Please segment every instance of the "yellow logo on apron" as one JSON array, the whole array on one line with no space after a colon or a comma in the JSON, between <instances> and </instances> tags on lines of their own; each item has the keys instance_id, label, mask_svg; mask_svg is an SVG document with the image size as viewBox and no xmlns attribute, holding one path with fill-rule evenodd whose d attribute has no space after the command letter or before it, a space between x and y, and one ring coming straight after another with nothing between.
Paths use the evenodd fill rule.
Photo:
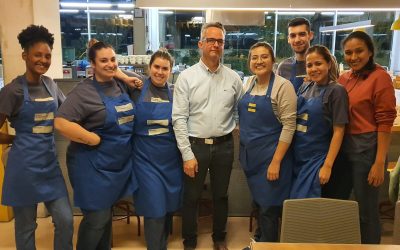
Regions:
<instances>
[{"instance_id":1,"label":"yellow logo on apron","mask_svg":"<svg viewBox=\"0 0 400 250\"><path fill-rule=\"evenodd\" d=\"M249 103L248 106L248 112L256 112L256 104L254 103Z\"/></svg>"}]
</instances>

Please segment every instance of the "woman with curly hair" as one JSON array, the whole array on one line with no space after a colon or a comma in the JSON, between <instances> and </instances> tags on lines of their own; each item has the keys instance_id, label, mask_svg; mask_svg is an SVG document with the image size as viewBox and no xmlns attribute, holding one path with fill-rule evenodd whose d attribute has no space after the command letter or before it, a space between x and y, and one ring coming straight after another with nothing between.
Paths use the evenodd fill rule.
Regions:
<instances>
[{"instance_id":1,"label":"woman with curly hair","mask_svg":"<svg viewBox=\"0 0 400 250\"><path fill-rule=\"evenodd\" d=\"M16 248L26 250L35 249L35 235L37 211L37 204L43 201L51 216L55 227L54 238L54 249L72 249L73 223L72 213L64 180L57 158L54 138L53 125L54 115L59 105L64 101L65 97L52 79L44 75L50 67L54 40L53 35L43 26L30 25L17 36L23 50L21 58L25 61L26 69L24 74L16 78L0 91L0 127L8 120L16 131L15 136L0 133L0 144L12 144L7 163L4 180L2 204L13 207L15 219L15 232Z\"/></svg>"}]
</instances>

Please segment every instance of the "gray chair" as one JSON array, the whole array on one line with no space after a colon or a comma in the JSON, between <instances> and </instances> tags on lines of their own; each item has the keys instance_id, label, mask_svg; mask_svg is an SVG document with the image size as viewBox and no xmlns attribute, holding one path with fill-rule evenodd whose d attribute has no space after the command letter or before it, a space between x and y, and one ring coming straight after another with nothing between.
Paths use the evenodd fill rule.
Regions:
<instances>
[{"instance_id":1,"label":"gray chair","mask_svg":"<svg viewBox=\"0 0 400 250\"><path fill-rule=\"evenodd\" d=\"M285 200L283 207L282 221L280 242L293 243L320 243L361 244L358 203L354 201L341 200L321 198L311 198L307 199L301 199Z\"/></svg>"},{"instance_id":2,"label":"gray chair","mask_svg":"<svg viewBox=\"0 0 400 250\"><path fill-rule=\"evenodd\" d=\"M393 244L395 244L400 245L400 201L398 201L396 202L395 211L394 225L393 232Z\"/></svg>"}]
</instances>

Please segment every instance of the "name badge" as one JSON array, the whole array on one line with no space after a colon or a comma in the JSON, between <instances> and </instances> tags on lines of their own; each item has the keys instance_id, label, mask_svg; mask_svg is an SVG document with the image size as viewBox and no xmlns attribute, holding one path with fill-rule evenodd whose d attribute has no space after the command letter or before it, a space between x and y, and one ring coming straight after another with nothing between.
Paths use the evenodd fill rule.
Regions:
<instances>
[{"instance_id":1,"label":"name badge","mask_svg":"<svg viewBox=\"0 0 400 250\"><path fill-rule=\"evenodd\" d=\"M52 97L48 97L46 98L40 98L34 99L34 101L39 102L43 102L54 101L54 98Z\"/></svg>"},{"instance_id":2,"label":"name badge","mask_svg":"<svg viewBox=\"0 0 400 250\"><path fill-rule=\"evenodd\" d=\"M154 103L167 103L170 101L168 100L164 100L158 97L151 97L151 102Z\"/></svg>"},{"instance_id":3,"label":"name badge","mask_svg":"<svg viewBox=\"0 0 400 250\"><path fill-rule=\"evenodd\" d=\"M147 125L155 125L168 126L169 122L169 120L167 119L163 120L147 120Z\"/></svg>"},{"instance_id":4,"label":"name badge","mask_svg":"<svg viewBox=\"0 0 400 250\"><path fill-rule=\"evenodd\" d=\"M304 113L296 116L298 117L296 118L307 121L308 119L308 113Z\"/></svg>"},{"instance_id":5,"label":"name badge","mask_svg":"<svg viewBox=\"0 0 400 250\"><path fill-rule=\"evenodd\" d=\"M130 122L134 120L134 115L129 115L131 116L126 116L119 118L118 119L118 124L120 125Z\"/></svg>"},{"instance_id":6,"label":"name badge","mask_svg":"<svg viewBox=\"0 0 400 250\"><path fill-rule=\"evenodd\" d=\"M54 112L50 112L48 113L36 113L34 117L34 121L36 122L38 121L53 120L54 118Z\"/></svg>"},{"instance_id":7,"label":"name badge","mask_svg":"<svg viewBox=\"0 0 400 250\"><path fill-rule=\"evenodd\" d=\"M156 129L150 129L149 128L148 133L150 136L164 134L169 132L169 128L158 128Z\"/></svg>"},{"instance_id":8,"label":"name badge","mask_svg":"<svg viewBox=\"0 0 400 250\"><path fill-rule=\"evenodd\" d=\"M252 108L248 108L248 112L256 112L256 109Z\"/></svg>"},{"instance_id":9,"label":"name badge","mask_svg":"<svg viewBox=\"0 0 400 250\"><path fill-rule=\"evenodd\" d=\"M128 103L128 104L117 106L115 106L116 111L119 112L125 112L133 109L133 107L132 103Z\"/></svg>"},{"instance_id":10,"label":"name badge","mask_svg":"<svg viewBox=\"0 0 400 250\"><path fill-rule=\"evenodd\" d=\"M297 123L296 128L297 131L306 133L307 131L307 126L301 125L302 124L298 124Z\"/></svg>"},{"instance_id":11,"label":"name badge","mask_svg":"<svg viewBox=\"0 0 400 250\"><path fill-rule=\"evenodd\" d=\"M248 106L251 107L256 107L256 103L249 103Z\"/></svg>"},{"instance_id":12,"label":"name badge","mask_svg":"<svg viewBox=\"0 0 400 250\"><path fill-rule=\"evenodd\" d=\"M53 126L34 126L32 129L32 133L37 134L43 134L52 133L53 131Z\"/></svg>"}]
</instances>

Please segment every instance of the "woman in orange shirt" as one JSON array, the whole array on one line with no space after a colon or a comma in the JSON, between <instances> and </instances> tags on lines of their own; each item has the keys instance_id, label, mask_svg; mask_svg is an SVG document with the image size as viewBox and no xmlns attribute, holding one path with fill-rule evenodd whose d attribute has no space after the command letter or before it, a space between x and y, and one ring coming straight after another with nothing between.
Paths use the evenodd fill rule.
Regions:
<instances>
[{"instance_id":1,"label":"woman in orange shirt","mask_svg":"<svg viewBox=\"0 0 400 250\"><path fill-rule=\"evenodd\" d=\"M344 59L351 69L340 76L338 80L347 90L349 97L349 122L347 126L340 154L336 161L330 181L323 190L323 197L348 199L353 187L356 200L359 204L361 233L361 243L380 244L380 226L378 205L379 195L379 187L384 181L385 162L390 142L391 127L396 116L394 90L390 75L379 65L374 62L374 47L371 37L362 31L356 31L347 36L343 42Z\"/></svg>"}]
</instances>

